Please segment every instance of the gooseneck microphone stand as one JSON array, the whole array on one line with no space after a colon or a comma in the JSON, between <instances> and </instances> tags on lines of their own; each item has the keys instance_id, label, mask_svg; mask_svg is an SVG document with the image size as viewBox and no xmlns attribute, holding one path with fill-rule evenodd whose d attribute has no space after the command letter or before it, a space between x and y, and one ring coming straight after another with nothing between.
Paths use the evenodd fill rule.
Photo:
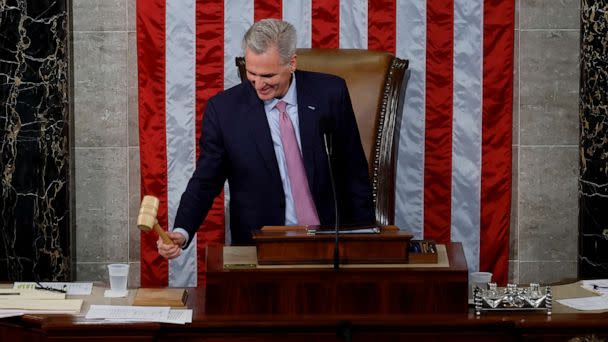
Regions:
<instances>
[{"instance_id":1,"label":"gooseneck microphone stand","mask_svg":"<svg viewBox=\"0 0 608 342\"><path fill-rule=\"evenodd\" d=\"M326 154L328 159L328 165L330 177L330 181L331 185L334 202L335 218L334 227L335 231L334 252L334 270L338 270L340 262L339 247L339 218L337 197L332 165L332 158L333 154L332 147L332 135L327 131L323 133L323 139L324 141Z\"/></svg>"}]
</instances>

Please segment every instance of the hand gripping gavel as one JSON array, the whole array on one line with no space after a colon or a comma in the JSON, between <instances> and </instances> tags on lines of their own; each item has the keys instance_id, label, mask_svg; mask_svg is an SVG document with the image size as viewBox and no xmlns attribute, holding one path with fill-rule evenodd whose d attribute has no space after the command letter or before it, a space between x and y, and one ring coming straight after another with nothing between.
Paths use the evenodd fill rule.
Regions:
<instances>
[{"instance_id":1,"label":"hand gripping gavel","mask_svg":"<svg viewBox=\"0 0 608 342\"><path fill-rule=\"evenodd\" d=\"M142 200L138 217L137 222L138 227L142 232L147 232L153 229L157 232L165 244L173 245L173 242L166 233L160 226L157 219L157 213L159 205L159 199L153 196L146 195Z\"/></svg>"}]
</instances>

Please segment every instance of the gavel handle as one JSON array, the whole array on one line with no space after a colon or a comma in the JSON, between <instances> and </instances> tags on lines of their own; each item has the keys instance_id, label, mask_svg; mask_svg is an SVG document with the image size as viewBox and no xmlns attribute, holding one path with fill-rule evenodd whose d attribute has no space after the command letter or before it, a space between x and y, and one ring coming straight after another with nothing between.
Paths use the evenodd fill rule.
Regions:
<instances>
[{"instance_id":1,"label":"gavel handle","mask_svg":"<svg viewBox=\"0 0 608 342\"><path fill-rule=\"evenodd\" d=\"M161 227L158 223L155 223L153 228L158 234L161 238L165 244L173 245L174 243L169 237L166 233Z\"/></svg>"}]
</instances>

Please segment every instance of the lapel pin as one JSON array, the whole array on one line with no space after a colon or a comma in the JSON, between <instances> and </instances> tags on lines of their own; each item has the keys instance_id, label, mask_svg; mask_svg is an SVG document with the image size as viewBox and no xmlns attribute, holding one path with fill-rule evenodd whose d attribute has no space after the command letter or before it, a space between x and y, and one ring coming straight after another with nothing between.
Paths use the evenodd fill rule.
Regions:
<instances>
[{"instance_id":1,"label":"lapel pin","mask_svg":"<svg viewBox=\"0 0 608 342\"><path fill-rule=\"evenodd\" d=\"M313 106L307 106L309 109L313 110L317 109Z\"/></svg>"}]
</instances>

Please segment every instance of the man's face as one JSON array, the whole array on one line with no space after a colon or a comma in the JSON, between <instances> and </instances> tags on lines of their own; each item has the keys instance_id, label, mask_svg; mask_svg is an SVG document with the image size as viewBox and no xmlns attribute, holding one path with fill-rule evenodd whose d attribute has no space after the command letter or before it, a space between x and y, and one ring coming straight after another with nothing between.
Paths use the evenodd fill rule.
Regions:
<instances>
[{"instance_id":1,"label":"man's face","mask_svg":"<svg viewBox=\"0 0 608 342\"><path fill-rule=\"evenodd\" d=\"M246 49L245 54L246 75L248 79L254 87L259 98L264 101L283 97L287 92L290 84L291 74L296 69L296 56L294 55L288 64L281 64L280 57L276 46L271 46L267 51L261 54L257 54L249 49Z\"/></svg>"}]
</instances>

